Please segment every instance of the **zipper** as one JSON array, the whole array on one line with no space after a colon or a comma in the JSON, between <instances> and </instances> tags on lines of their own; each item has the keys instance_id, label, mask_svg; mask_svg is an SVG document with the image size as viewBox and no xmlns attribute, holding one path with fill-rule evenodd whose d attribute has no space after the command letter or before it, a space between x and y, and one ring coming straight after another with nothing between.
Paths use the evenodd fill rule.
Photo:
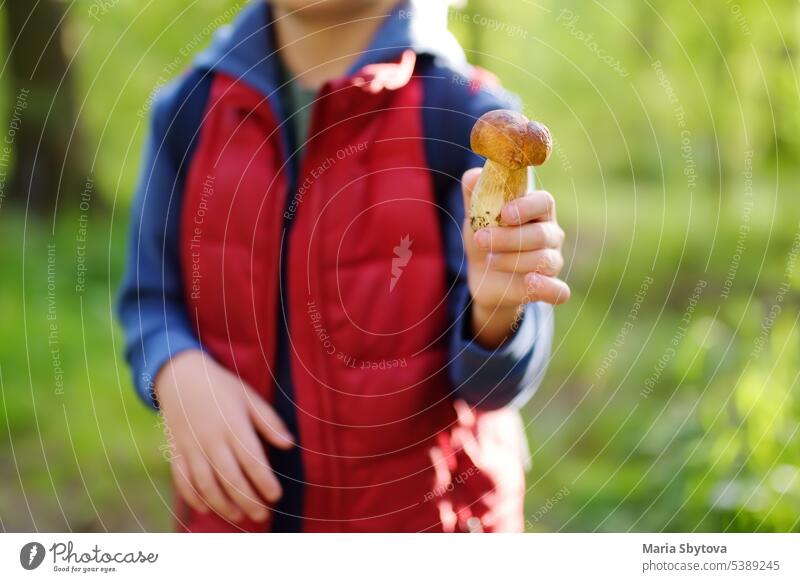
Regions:
<instances>
[{"instance_id":1,"label":"zipper","mask_svg":"<svg viewBox=\"0 0 800 582\"><path fill-rule=\"evenodd\" d=\"M300 211L299 206L294 213L288 211L291 203L299 193L299 184L305 183L303 177L310 174L313 159L312 150L315 140L306 140L307 145L301 155L293 160L288 160L288 152L284 152L285 166L288 162L290 178L284 213L284 237L285 243L281 249L280 266L286 286L285 290L286 303L292 301L285 272L289 251L290 231L296 214ZM340 490L338 486L341 482L341 471L337 460L339 448L334 429L329 422L319 422L323 437L323 442L328 443L330 449L329 454L325 455L332 485L324 488L327 492L334 515L338 515L338 511L342 504ZM321 128L321 100L331 93L329 84L325 83L317 93L311 108L308 136L317 136ZM329 388L322 386L318 393L323 418L334 413L334 406ZM315 363L322 364L314 367L318 372L325 371L322 375L325 382L329 384L326 364L324 354L319 353ZM299 204L311 204L309 210L319 210L321 201L317 198L302 199ZM292 308L285 310L286 316L285 324L288 337L291 333L291 318ZM336 531L343 531L341 525L336 521ZM293 387L297 389L296 378L292 378ZM304 136L295 136L298 143ZM319 304L324 306L324 301L319 297ZM291 359L288 363L291 378ZM285 144L289 142L284 132ZM321 294L322 289L316 291Z\"/></svg>"}]
</instances>

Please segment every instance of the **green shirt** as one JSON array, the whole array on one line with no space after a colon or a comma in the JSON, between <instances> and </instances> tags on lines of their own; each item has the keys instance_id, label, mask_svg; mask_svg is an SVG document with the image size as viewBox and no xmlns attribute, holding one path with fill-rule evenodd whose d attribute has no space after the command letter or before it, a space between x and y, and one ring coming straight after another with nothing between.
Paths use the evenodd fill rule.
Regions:
<instances>
[{"instance_id":1,"label":"green shirt","mask_svg":"<svg viewBox=\"0 0 800 582\"><path fill-rule=\"evenodd\" d=\"M294 153L301 154L308 136L311 112L317 94L316 90L304 87L293 79L281 60L281 73L283 82L280 95L285 117L288 121L289 125L290 144Z\"/></svg>"}]
</instances>

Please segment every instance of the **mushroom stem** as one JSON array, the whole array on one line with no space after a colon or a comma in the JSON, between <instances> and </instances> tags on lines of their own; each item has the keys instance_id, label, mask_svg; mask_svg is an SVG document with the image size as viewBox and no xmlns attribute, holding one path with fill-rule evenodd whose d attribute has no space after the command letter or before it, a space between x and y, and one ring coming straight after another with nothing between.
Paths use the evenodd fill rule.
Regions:
<instances>
[{"instance_id":1,"label":"mushroom stem","mask_svg":"<svg viewBox=\"0 0 800 582\"><path fill-rule=\"evenodd\" d=\"M524 195L527 189L528 177L527 167L516 169L511 169L491 160L487 159L471 197L470 214L470 225L474 231L487 227L500 225L501 210L505 203Z\"/></svg>"}]
</instances>

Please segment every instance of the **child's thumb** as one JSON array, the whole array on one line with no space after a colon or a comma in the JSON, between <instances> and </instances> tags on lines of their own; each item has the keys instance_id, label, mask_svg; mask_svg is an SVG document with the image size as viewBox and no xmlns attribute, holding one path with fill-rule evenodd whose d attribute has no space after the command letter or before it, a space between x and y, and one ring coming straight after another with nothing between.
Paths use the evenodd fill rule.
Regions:
<instances>
[{"instance_id":1,"label":"child's thumb","mask_svg":"<svg viewBox=\"0 0 800 582\"><path fill-rule=\"evenodd\" d=\"M482 170L481 168L472 168L465 172L462 177L462 189L464 204L465 216L469 215L469 210L471 202L471 197L476 185Z\"/></svg>"},{"instance_id":2,"label":"child's thumb","mask_svg":"<svg viewBox=\"0 0 800 582\"><path fill-rule=\"evenodd\" d=\"M271 444L281 449L291 449L294 445L294 439L286 426L282 420L269 404L262 400L259 395L253 394L249 400L252 420L257 431Z\"/></svg>"}]
</instances>

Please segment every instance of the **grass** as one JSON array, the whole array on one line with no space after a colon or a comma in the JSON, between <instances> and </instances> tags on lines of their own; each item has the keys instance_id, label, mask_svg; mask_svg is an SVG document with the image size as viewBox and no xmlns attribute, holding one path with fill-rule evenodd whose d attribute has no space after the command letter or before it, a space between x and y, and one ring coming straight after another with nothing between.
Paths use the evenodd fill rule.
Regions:
<instances>
[{"instance_id":1,"label":"grass","mask_svg":"<svg viewBox=\"0 0 800 582\"><path fill-rule=\"evenodd\" d=\"M148 530L168 528L168 469L159 452L160 437L154 415L140 404L130 385L120 353L120 335L112 319L113 286L108 283L119 279L123 241L118 223L113 231L106 216L91 216L88 231L86 292L76 293L78 216L61 216L55 234L46 225L24 220L23 216L5 214L0 229L0 244L7 249L0 303L5 321L0 336L3 424L0 464L8 477L0 503L0 518L6 530ZM53 257L55 270L48 275L48 261ZM63 371L63 384L56 379L59 366Z\"/></svg>"},{"instance_id":2,"label":"grass","mask_svg":"<svg viewBox=\"0 0 800 582\"><path fill-rule=\"evenodd\" d=\"M800 268L786 280L786 267L796 229L792 202L769 195L772 189L763 187L729 295L721 295L739 235L740 207L733 201L716 221L717 201L663 197L658 189L640 189L634 202L627 183L618 183L604 196L571 195L569 185L548 184L560 199L560 216L570 237L567 277L575 298L559 310L552 366L541 389L524 411L534 465L528 477L526 512L530 531L641 530L797 530L800 507L800 454L795 446L800 417L797 393L798 345L796 294L787 297L758 357L751 357L765 318L784 279L796 289ZM0 219L0 242L7 258L0 293L4 324L0 329L0 394L2 398L0 464L7 478L0 501L0 519L5 530L170 530L168 466L159 449L164 439L156 416L135 397L121 354L121 338L111 311L123 261L125 216L95 213L88 220L86 291L76 292L78 216L60 215L55 229L6 210ZM643 387L677 337L677 345L645 397ZM55 382L54 347L63 371L63 390ZM685 321L699 280L706 283ZM720 224L712 237L709 224Z\"/></svg>"}]
</instances>

